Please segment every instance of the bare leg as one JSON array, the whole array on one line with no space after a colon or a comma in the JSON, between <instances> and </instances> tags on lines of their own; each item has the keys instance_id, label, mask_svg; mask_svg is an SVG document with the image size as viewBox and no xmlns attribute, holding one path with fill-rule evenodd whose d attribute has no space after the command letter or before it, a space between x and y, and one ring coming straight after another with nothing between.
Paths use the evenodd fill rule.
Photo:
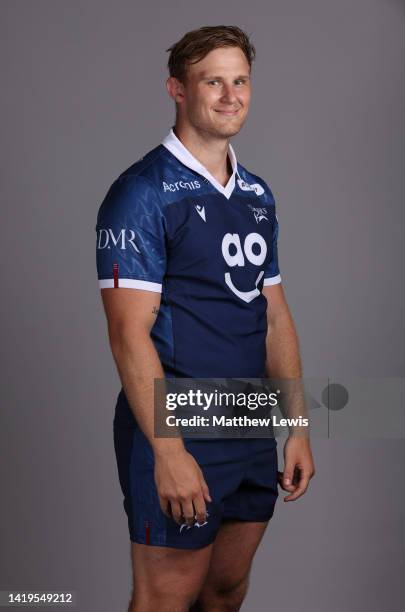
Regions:
<instances>
[{"instance_id":1,"label":"bare leg","mask_svg":"<svg viewBox=\"0 0 405 612\"><path fill-rule=\"evenodd\" d=\"M215 540L207 575L195 605L191 608L192 612L238 612L246 595L248 587L250 570L253 558L268 523L262 522L256 522L224 521Z\"/></svg>"},{"instance_id":2,"label":"bare leg","mask_svg":"<svg viewBox=\"0 0 405 612\"><path fill-rule=\"evenodd\" d=\"M208 571L213 545L210 545L198 550L188 550L154 546L132 543L131 548L133 571L133 593L128 612L187 612L196 600Z\"/></svg>"}]
</instances>

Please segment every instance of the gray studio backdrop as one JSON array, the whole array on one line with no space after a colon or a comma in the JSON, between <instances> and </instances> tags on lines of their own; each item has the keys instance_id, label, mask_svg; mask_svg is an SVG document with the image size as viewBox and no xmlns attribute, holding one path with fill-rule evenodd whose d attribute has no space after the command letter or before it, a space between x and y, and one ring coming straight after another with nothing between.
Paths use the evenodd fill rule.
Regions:
<instances>
[{"instance_id":1,"label":"gray studio backdrop","mask_svg":"<svg viewBox=\"0 0 405 612\"><path fill-rule=\"evenodd\" d=\"M254 95L249 121L233 142L240 161L269 182L277 198L280 227L280 260L284 285L299 333L306 376L318 377L404 377L404 245L404 101L405 3L386 0L312 0L186 3L180 2L1 0L1 14L2 224L2 343L0 589L76 590L79 611L125 611L130 587L129 541L113 453L112 418L119 383L110 352L95 270L95 222L98 206L116 175L161 141L173 123L173 106L165 91L167 48L187 30L203 25L236 24L250 32L259 52L253 73ZM405 505L401 464L405 456L402 439L314 439L317 474L306 496L294 504L284 504L280 495L276 513L257 555L244 611L321 612L399 610L404 563L403 530Z\"/></svg>"}]
</instances>

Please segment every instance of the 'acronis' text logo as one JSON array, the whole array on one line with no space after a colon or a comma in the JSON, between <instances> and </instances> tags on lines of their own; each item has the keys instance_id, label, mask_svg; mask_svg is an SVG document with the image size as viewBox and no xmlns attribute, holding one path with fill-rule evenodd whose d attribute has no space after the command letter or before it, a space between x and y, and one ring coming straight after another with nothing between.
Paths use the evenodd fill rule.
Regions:
<instances>
[{"instance_id":1,"label":"'acronis' text logo","mask_svg":"<svg viewBox=\"0 0 405 612\"><path fill-rule=\"evenodd\" d=\"M173 192L180 190L180 189L191 190L199 189L201 186L200 181L196 180L189 182L181 181L181 180L174 183L168 183L164 181L162 182L164 192L168 191Z\"/></svg>"}]
</instances>

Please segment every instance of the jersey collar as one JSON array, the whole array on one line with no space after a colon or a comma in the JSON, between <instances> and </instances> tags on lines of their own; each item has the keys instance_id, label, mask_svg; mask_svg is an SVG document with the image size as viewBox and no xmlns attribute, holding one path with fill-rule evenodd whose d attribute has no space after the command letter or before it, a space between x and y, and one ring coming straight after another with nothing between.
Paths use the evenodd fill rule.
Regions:
<instances>
[{"instance_id":1,"label":"jersey collar","mask_svg":"<svg viewBox=\"0 0 405 612\"><path fill-rule=\"evenodd\" d=\"M163 140L161 144L165 146L175 157L185 165L203 176L222 194L228 199L230 198L235 186L235 175L238 174L237 169L237 161L235 152L231 144L228 145L228 153L233 171L226 186L221 185L217 180L191 153L176 136L172 127L169 133Z\"/></svg>"}]
</instances>

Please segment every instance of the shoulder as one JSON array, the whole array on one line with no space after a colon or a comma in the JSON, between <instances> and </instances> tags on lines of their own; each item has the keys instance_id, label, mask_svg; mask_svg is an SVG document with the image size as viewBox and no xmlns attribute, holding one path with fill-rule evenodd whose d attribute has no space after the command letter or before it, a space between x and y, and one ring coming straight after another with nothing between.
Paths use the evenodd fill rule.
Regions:
<instances>
[{"instance_id":1,"label":"shoulder","mask_svg":"<svg viewBox=\"0 0 405 612\"><path fill-rule=\"evenodd\" d=\"M117 180L122 179L126 179L150 181L151 184L156 183L162 168L166 162L166 150L164 146L160 144L151 150L121 173Z\"/></svg>"},{"instance_id":2,"label":"shoulder","mask_svg":"<svg viewBox=\"0 0 405 612\"><path fill-rule=\"evenodd\" d=\"M111 184L98 210L98 219L113 216L131 215L132 213L149 215L161 211L163 203L159 193L159 178L161 165L164 161L164 148L160 145L150 151L122 172Z\"/></svg>"}]
</instances>

